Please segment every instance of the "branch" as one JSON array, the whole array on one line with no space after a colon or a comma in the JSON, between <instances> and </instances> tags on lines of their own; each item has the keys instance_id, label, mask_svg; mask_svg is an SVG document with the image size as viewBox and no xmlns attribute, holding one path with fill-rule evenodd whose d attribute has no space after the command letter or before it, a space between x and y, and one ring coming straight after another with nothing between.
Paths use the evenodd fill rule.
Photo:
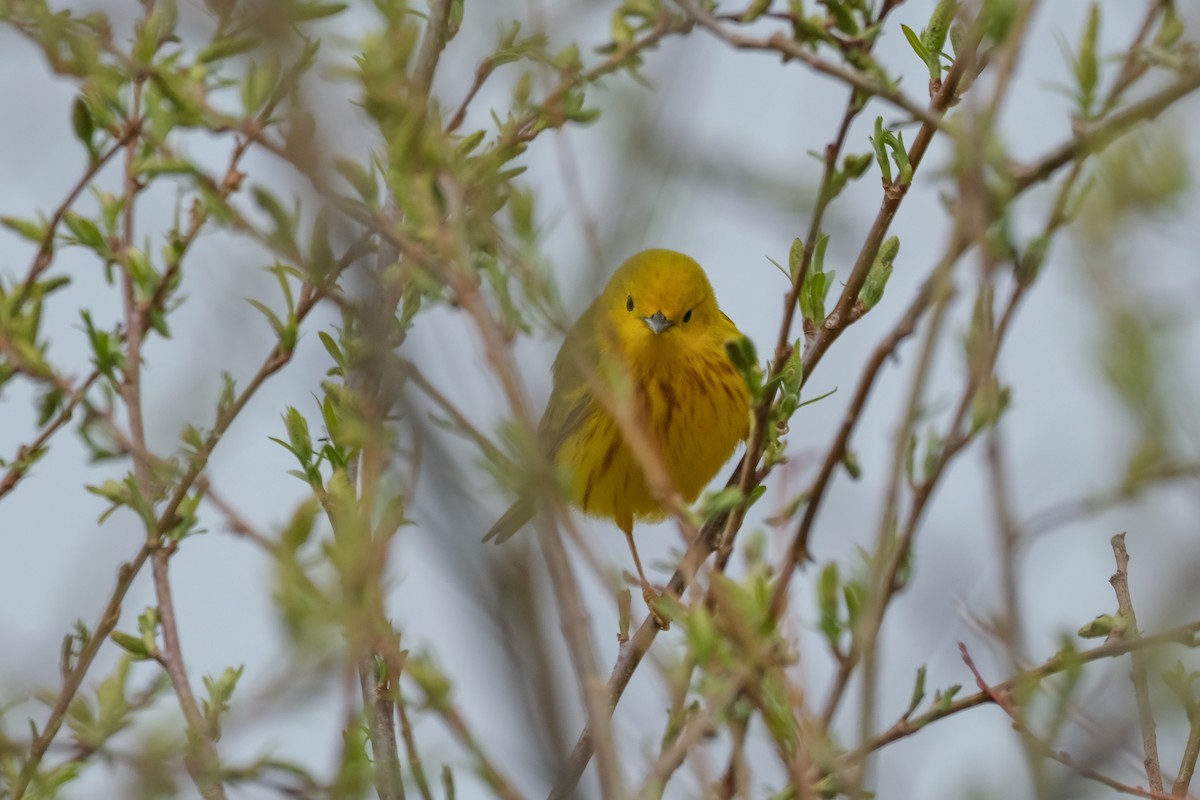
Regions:
<instances>
[{"instance_id":1,"label":"branch","mask_svg":"<svg viewBox=\"0 0 1200 800\"><path fill-rule=\"evenodd\" d=\"M168 673L189 730L189 744L196 749L200 762L194 764L190 758L185 757L185 762L202 795L208 800L215 800L226 796L221 782L220 763L210 732L191 689L180 642L168 574L169 557L174 551L174 544L163 546L160 540L151 558L151 565L163 640L160 662Z\"/></svg>"},{"instance_id":2,"label":"branch","mask_svg":"<svg viewBox=\"0 0 1200 800\"><path fill-rule=\"evenodd\" d=\"M130 121L127 125L120 138L105 152L91 161L84 173L71 189L52 215L34 258L14 302L13 309L18 309L32 290L37 278L53 262L53 243L57 228L67 212L82 192L105 165L131 142L135 140L140 130L140 124Z\"/></svg>"},{"instance_id":3,"label":"branch","mask_svg":"<svg viewBox=\"0 0 1200 800\"><path fill-rule=\"evenodd\" d=\"M1085 126L1075 135L1035 163L1014 169L1014 192L1018 193L1035 184L1043 181L1060 168L1078 158L1098 151L1139 123L1152 120L1184 97L1200 88L1200 66L1183 71L1180 78L1163 89L1128 107L1107 117L1102 121Z\"/></svg>"},{"instance_id":4,"label":"branch","mask_svg":"<svg viewBox=\"0 0 1200 800\"><path fill-rule=\"evenodd\" d=\"M8 463L12 464L0 482L0 499L14 489L18 483L27 473L27 468L21 464L28 456L45 447L50 438L72 419L74 411L83 401L92 384L100 377L99 371L93 370L70 394L69 398L57 416L42 431L33 441L18 448L16 456Z\"/></svg>"},{"instance_id":5,"label":"branch","mask_svg":"<svg viewBox=\"0 0 1200 800\"><path fill-rule=\"evenodd\" d=\"M758 39L737 34L724 27L710 14L702 10L690 0L673 0L695 21L723 41L738 49L776 52L788 59L800 61L819 73L827 75L868 94L884 100L929 126L939 128L942 124L938 111L926 109L902 93L871 78L862 72L835 64L818 57L804 45L781 33L776 33L765 39ZM891 7L884 7L880 18L889 11Z\"/></svg>"},{"instance_id":6,"label":"branch","mask_svg":"<svg viewBox=\"0 0 1200 800\"><path fill-rule=\"evenodd\" d=\"M1131 655L1132 666L1130 678L1133 684L1142 738L1146 774L1152 790L1157 793L1163 793L1163 784L1157 746L1155 724L1150 698L1144 653L1134 651ZM1119 611L1126 622L1123 632L1115 635L1135 640L1140 636L1128 584L1128 569L1129 555L1125 545L1125 533L1112 536L1111 543L1116 563L1116 571L1109 579L1118 600Z\"/></svg>"},{"instance_id":7,"label":"branch","mask_svg":"<svg viewBox=\"0 0 1200 800\"><path fill-rule=\"evenodd\" d=\"M1065 752L1055 750L1048 744L1033 734L1012 702L1009 690L988 685L973 662L965 644L960 642L959 646L962 659L974 676L980 689L1013 720L1014 728L1024 735L1034 751L1054 760L1073 770L1082 777L1096 781L1120 793L1157 800L1170 800L1170 795L1163 794L1161 787L1148 790L1123 783L1085 764L1078 763Z\"/></svg>"},{"instance_id":8,"label":"branch","mask_svg":"<svg viewBox=\"0 0 1200 800\"><path fill-rule=\"evenodd\" d=\"M11 800L21 800L47 751L57 734L72 702L81 685L84 678L101 647L115 628L120 618L121 605L134 579L152 553L149 544L143 544L131 562L121 564L117 572L117 582L105 608L98 619L91 636L80 652L74 669L65 676L63 685L42 731L34 736L29 757L25 762L11 789Z\"/></svg>"},{"instance_id":9,"label":"branch","mask_svg":"<svg viewBox=\"0 0 1200 800\"><path fill-rule=\"evenodd\" d=\"M1092 662L1119 657L1132 652L1143 651L1171 644L1177 644L1190 648L1200 648L1200 619L1156 634L1109 642L1083 652L1067 651L1059 652L1038 666L1016 673L1001 683L992 685L991 689L1009 693L1025 689L1050 677ZM936 721L993 701L992 694L981 692L938 706L915 718L903 717L889 729L840 757L834 771L842 769L863 759L868 755L898 740L909 737Z\"/></svg>"},{"instance_id":10,"label":"branch","mask_svg":"<svg viewBox=\"0 0 1200 800\"><path fill-rule=\"evenodd\" d=\"M161 663L168 673L189 731L189 742L198 758L198 764L185 757L185 763L201 794L208 800L224 800L225 794L221 781L218 754L190 685L175 616L168 574L168 559L175 550L175 542L164 542L164 527L156 525L146 531L152 552L151 565L163 640ZM138 487L144 497L153 497L150 456L146 443L141 391L141 354L145 321L145 316L137 300L134 279L128 260L133 249L136 199L144 187L137 177L136 163L139 153L139 138L131 137L126 146L122 240L122 251L119 256L127 354L120 389L128 417L133 468ZM132 126L140 128L141 102L144 77L134 80L131 107Z\"/></svg>"},{"instance_id":11,"label":"branch","mask_svg":"<svg viewBox=\"0 0 1200 800\"><path fill-rule=\"evenodd\" d=\"M421 98L427 98L440 56L447 43L447 25L449 12L452 0L431 0L429 15L412 77L413 87Z\"/></svg>"}]
</instances>

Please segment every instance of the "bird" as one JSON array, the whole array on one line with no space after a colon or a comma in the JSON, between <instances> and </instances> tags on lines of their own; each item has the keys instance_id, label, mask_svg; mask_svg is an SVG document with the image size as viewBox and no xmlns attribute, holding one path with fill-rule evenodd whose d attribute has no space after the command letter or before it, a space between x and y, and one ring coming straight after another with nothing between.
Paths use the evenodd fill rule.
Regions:
<instances>
[{"instance_id":1,"label":"bird","mask_svg":"<svg viewBox=\"0 0 1200 800\"><path fill-rule=\"evenodd\" d=\"M646 602L652 613L659 596L646 576L633 536L634 523L659 521L669 514L647 479L646 471L628 437L632 434L646 438L682 501L691 504L748 435L750 398L745 379L727 355L726 343L743 336L731 319L720 310L709 279L699 263L685 254L665 249L647 249L632 256L617 269L601 293L568 332L552 366L553 388L537 430L537 444L564 477L568 500L587 515L613 520L626 537ZM537 503L526 490L486 533L484 541L504 542L531 520ZM633 430L617 421L634 419Z\"/></svg>"}]
</instances>

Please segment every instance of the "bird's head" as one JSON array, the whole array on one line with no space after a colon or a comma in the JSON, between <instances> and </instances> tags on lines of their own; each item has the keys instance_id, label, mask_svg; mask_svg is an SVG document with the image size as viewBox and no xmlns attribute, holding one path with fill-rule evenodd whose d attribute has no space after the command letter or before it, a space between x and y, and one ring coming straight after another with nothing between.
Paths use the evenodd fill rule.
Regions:
<instances>
[{"instance_id":1,"label":"bird's head","mask_svg":"<svg viewBox=\"0 0 1200 800\"><path fill-rule=\"evenodd\" d=\"M700 265L690 257L670 250L652 249L634 255L615 272L600 300L604 319L627 356L646 356L657 353L685 351L713 332L721 315L708 279Z\"/></svg>"}]
</instances>

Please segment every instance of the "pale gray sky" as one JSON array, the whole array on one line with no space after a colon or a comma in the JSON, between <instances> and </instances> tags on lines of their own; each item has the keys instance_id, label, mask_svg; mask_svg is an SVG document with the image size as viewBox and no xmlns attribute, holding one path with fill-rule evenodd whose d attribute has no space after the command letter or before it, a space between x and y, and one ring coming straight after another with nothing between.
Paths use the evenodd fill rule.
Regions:
<instances>
[{"instance_id":1,"label":"pale gray sky","mask_svg":"<svg viewBox=\"0 0 1200 800\"><path fill-rule=\"evenodd\" d=\"M595 125L537 143L525 158L546 226L545 247L568 307L581 310L605 275L596 276L563 179L564 146L578 163L580 186L602 235L604 274L637 249L658 245L687 251L706 266L723 307L765 355L776 335L784 281L766 257L784 261L792 238L804 234L819 164L806 154L830 140L845 96L839 85L766 55L738 53L700 31L648 55L649 91L616 76L588 96L606 112ZM506 553L473 544L506 503L467 444L434 431L462 482L454 497L436 475L421 479L414 518L394 554L391 610L409 648L431 648L456 684L456 698L483 741L532 797L547 789L512 699L497 691L498 635L465 585L533 544L528 533ZM1068 235L1061 240L1019 316L999 369L1014 391L1014 409L1004 422L1020 517L1110 484L1121 474L1131 437L1094 361L1099 319ZM135 519L121 512L97 526L105 502L80 487L123 472L124 466L87 467L82 446L67 433L0 508L0 695L4 702L55 681L61 638L78 616L92 624L120 562L134 554L142 537ZM219 748L234 758L272 750L327 774L335 765L344 705L335 679L287 714L272 687L298 683L271 601L269 561L207 513L209 534L189 540L171 565L176 602L192 683L229 665L247 665L236 699L264 698L230 717ZM979 452L968 452L941 487L917 543L917 578L889 615L883 643L890 674L879 704L882 724L903 712L918 665L929 664L929 689L971 683L955 642L965 640L988 675L1003 678L1004 658L967 620L998 611L994 531ZM1143 627L1156 628L1154 608L1179 618L1197 614L1195 600L1172 604L1195 565L1196 490L1156 493L1134 508L1067 526L1033 543L1022 562L1030 655L1040 661L1056 651L1061 636L1112 610L1110 535L1129 529L1134 597L1146 605ZM270 329L241 298L273 291L260 254L236 237L206 236L192 257L172 341L154 340L146 354L148 427L153 447L168 453L183 423L210 421L220 369L247 377L271 346ZM904 243L884 303L840 339L809 384L810 396L840 391L796 415L789 438L792 463L778 472L750 527L811 479L867 356L939 256L947 224L936 195L944 188L946 151L935 145L893 227ZM24 40L0 29L0 99L10 112L0 128L0 213L29 216L56 206L80 172L84 158L66 123L74 95ZM312 397L327 366L312 326L293 364L268 383L223 441L210 467L213 484L255 524L277 531L305 493L286 452L265 438L283 432L278 416L289 402L316 420ZM883 753L876 776L881 797L961 796L973 789L1009 786L1021 756L1011 726L992 708L941 723ZM905 391L915 348L911 341L881 379L853 443L865 472L859 482L836 477L813 537L814 554L850 564L856 546L874 541L899 393ZM1053 87L1067 75L1056 36L1075 42L1088 4L1069 1L1042 4L1004 121L1004 140L1016 158L1033 158L1070 134L1067 100ZM1147 302L1182 311L1200 302L1200 208L1193 188L1182 205L1118 245ZM505 415L464 318L441 310L419 319L408 354L484 430L495 431ZM64 250L53 272L72 276L72 287L46 306L51 355L77 376L89 369L77 309L88 306L99 321L117 318L119 297L85 255ZM435 89L450 107L461 97L500 20L527 16L527 2L468 3L465 29L446 51ZM649 664L638 673L616 712L616 727L632 760L653 752L662 728L663 685ZM874 173L845 192L831 211L828 267L844 275L881 198ZM546 0L553 41L599 44L612 3ZM339 151L362 155L373 143L362 115L348 104L348 84L327 82L321 98L337 125ZM29 391L19 380L0 391L0 458L30 438ZM579 562L603 673L616 657L615 613L606 593ZM540 335L515 346L529 394L539 406L549 391L548 363L559 343ZM1141 4L1105 2L1102 51L1122 48L1141 15ZM924 69L900 36L890 35L876 53L920 97ZM939 411L958 397L962 351L946 342L929 399ZM822 697L831 669L816 637L803 635L800 667L815 698ZM429 763L467 764L438 721L418 725ZM5 229L0 232L0 280L9 283L27 270L31 249ZM1175 355L1181 390L1196 394L1197 325L1189 319ZM639 530L639 548L658 573L679 538L667 527ZM330 64L349 58L372 13L358 8L338 25L349 38L322 51ZM628 568L624 541L608 522L587 522L599 553ZM166 226L173 198L165 193L139 207L141 229L152 235ZM488 106L505 104L507 83L499 79L476 102L464 128L489 126ZM811 569L797 576L795 630L812 630ZM128 595L121 627L128 630L153 596L147 572ZM900 117L877 103L854 127L847 150L864 153L875 116ZM119 797L111 777L97 769L70 796ZM895 19L920 30L933 2L911 0L895 11ZM1156 124L1194 130L1199 121L1194 98ZM1016 221L1023 236L1043 217L1048 197L1031 197ZM270 159L251 159L244 170L265 182L289 180ZM21 733L24 717L45 714L32 701L4 715L5 731ZM1088 673L1117 693L1127 693L1121 666ZM1164 725L1164 761L1173 763L1183 740L1176 726ZM694 796L698 786L683 774L671 786L672 797ZM221 158L205 140L190 140L187 147L197 158ZM660 636L655 651L678 653L680 632ZM838 720L846 742L856 734L853 712ZM116 656L110 646L92 672L103 677ZM164 723L178 715L169 695L156 712ZM481 796L461 769L460 797ZM769 532L774 554L786 544L787 530ZM552 614L550 594L535 560L539 590ZM959 306L953 325L961 332L970 306ZM569 683L558 692L574 708L576 695ZM784 778L767 770L760 778L778 787ZM335 318L323 311L313 321L328 327Z\"/></svg>"}]
</instances>

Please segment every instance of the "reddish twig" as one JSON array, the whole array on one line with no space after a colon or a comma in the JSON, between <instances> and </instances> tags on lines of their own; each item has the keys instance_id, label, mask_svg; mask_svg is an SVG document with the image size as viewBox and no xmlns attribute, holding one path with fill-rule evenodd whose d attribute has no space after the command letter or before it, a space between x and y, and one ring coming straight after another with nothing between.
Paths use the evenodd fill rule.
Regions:
<instances>
[{"instance_id":1,"label":"reddish twig","mask_svg":"<svg viewBox=\"0 0 1200 800\"><path fill-rule=\"evenodd\" d=\"M962 659L974 676L982 693L1003 710L1013 721L1015 728L1025 736L1040 754L1064 765L1084 778L1098 782L1120 793L1155 800L1172 800L1171 796L1164 793L1159 789L1148 790L1121 782L1085 764L1079 763L1064 751L1057 751L1034 735L1025 724L1018 710L1010 700L1009 689L988 685L973 662L965 644L960 642L959 647Z\"/></svg>"}]
</instances>

